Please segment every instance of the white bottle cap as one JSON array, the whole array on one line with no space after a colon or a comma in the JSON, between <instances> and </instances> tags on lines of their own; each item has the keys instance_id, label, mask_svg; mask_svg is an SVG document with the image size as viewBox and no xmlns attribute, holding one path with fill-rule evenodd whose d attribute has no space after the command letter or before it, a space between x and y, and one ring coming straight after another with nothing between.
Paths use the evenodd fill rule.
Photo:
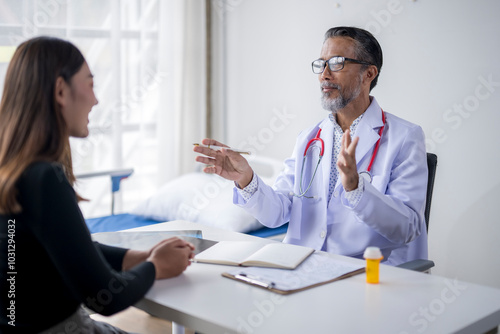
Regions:
<instances>
[{"instance_id":1,"label":"white bottle cap","mask_svg":"<svg viewBox=\"0 0 500 334\"><path fill-rule=\"evenodd\" d=\"M377 247L367 247L365 250L364 254L364 258L369 259L379 259L383 257L381 252L379 248Z\"/></svg>"}]
</instances>

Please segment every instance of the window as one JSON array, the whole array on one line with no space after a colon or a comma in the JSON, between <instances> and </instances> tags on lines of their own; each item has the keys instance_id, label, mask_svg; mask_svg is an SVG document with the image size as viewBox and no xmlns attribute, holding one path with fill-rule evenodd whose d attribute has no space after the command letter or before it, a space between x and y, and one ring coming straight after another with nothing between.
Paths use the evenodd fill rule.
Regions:
<instances>
[{"instance_id":1,"label":"window","mask_svg":"<svg viewBox=\"0 0 500 334\"><path fill-rule=\"evenodd\" d=\"M3 81L9 60L16 46L26 39L39 35L50 35L69 40L82 50L95 77L95 92L99 101L90 114L90 136L85 139L71 139L75 174L86 172L119 168L135 168L134 177L122 184L126 203L136 203L157 187L158 157L157 123L160 85L169 76L158 70L159 48L159 0L89 0L83 1L61 0L9 0L0 2L0 87L3 92ZM76 189L84 196L92 201L80 204L86 218L110 214L111 198L111 185L107 177L78 182ZM116 211L120 212L120 197L118 197Z\"/></svg>"}]
</instances>

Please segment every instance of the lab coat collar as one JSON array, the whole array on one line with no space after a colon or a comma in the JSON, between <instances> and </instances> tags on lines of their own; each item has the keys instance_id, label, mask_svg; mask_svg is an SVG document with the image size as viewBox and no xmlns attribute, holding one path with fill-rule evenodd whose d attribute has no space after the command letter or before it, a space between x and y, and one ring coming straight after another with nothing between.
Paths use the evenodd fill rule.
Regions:
<instances>
[{"instance_id":1,"label":"lab coat collar","mask_svg":"<svg viewBox=\"0 0 500 334\"><path fill-rule=\"evenodd\" d=\"M359 141L356 150L356 160L358 168L360 172L360 163L364 157L372 152L374 146L380 137L378 133L379 129L383 125L381 108L374 97L369 97L373 100L365 112L363 117L358 125L355 136L359 136ZM366 169L367 166L362 166Z\"/></svg>"}]
</instances>

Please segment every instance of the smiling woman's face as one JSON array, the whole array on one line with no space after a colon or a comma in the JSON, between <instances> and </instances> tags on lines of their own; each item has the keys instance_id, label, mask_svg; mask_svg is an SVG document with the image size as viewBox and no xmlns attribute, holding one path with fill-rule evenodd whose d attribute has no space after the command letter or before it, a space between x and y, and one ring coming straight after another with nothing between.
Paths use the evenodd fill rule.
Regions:
<instances>
[{"instance_id":1,"label":"smiling woman's face","mask_svg":"<svg viewBox=\"0 0 500 334\"><path fill-rule=\"evenodd\" d=\"M62 114L67 126L68 130L70 136L82 138L87 137L89 133L88 126L89 121L88 116L93 106L98 103L93 90L93 76L86 62L85 61L80 69L71 79L69 84L65 82L63 83L63 97L59 100Z\"/></svg>"}]
</instances>

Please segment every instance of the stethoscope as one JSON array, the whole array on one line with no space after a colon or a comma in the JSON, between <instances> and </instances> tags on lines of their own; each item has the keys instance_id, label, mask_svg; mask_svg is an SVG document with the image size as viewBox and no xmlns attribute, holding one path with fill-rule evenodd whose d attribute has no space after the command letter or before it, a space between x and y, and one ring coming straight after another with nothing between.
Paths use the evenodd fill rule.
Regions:
<instances>
[{"instance_id":1,"label":"stethoscope","mask_svg":"<svg viewBox=\"0 0 500 334\"><path fill-rule=\"evenodd\" d=\"M315 137L309 140L304 151L300 177L299 190L299 194L293 194L294 196L299 197L312 198L316 198L316 196L305 196L312 184L316 174L317 170L322 159L324 154L324 141L320 137L322 129L320 128L317 133ZM316 147L312 145L317 141L320 143L321 150L320 151L318 161L316 165L311 179L305 191L304 192L302 186L304 169L306 158L308 152L311 147ZM372 181L372 177L371 170L376 156L378 152L383 131L386 124L386 119L384 113L382 109L382 120L383 124L378 133L379 137L375 145L370 162L366 170L359 173L359 175L367 181L371 183Z\"/></svg>"}]
</instances>

